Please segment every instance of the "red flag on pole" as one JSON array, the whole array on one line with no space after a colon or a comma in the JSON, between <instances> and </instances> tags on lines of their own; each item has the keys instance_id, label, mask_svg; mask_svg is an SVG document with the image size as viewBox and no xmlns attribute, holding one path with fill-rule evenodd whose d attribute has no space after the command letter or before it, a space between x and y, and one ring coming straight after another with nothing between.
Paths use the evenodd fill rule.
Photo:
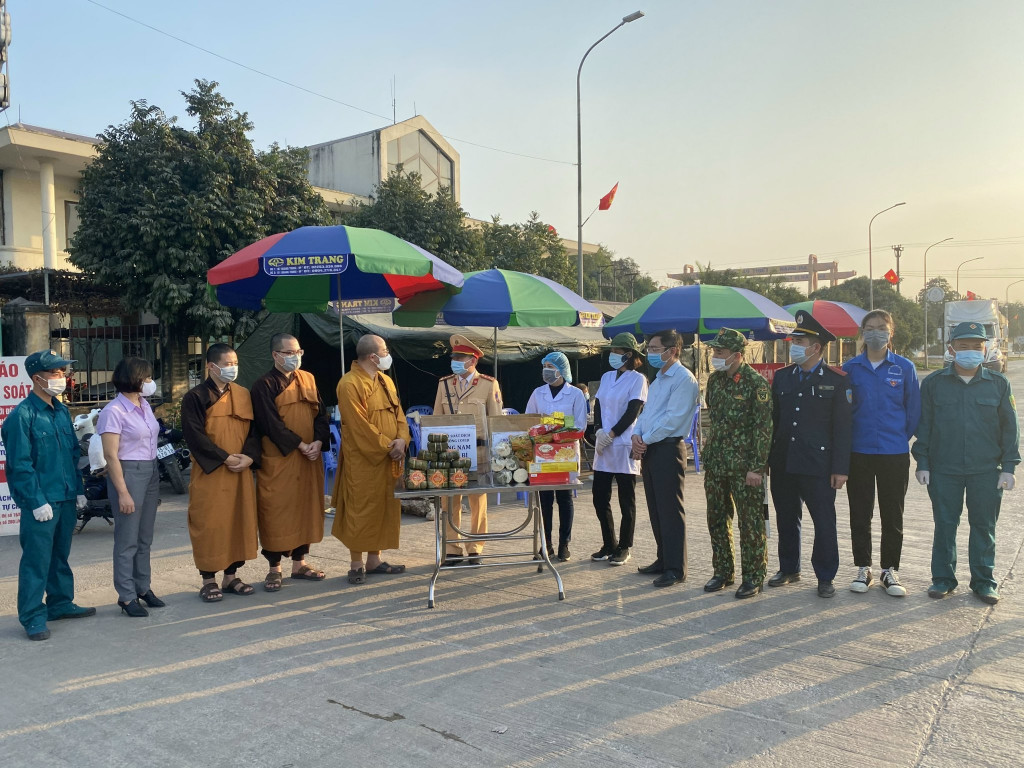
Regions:
<instances>
[{"instance_id":1,"label":"red flag on pole","mask_svg":"<svg viewBox=\"0 0 1024 768\"><path fill-rule=\"evenodd\" d=\"M884 279L894 285L899 283L899 278L894 270L890 269L888 272L883 275Z\"/></svg>"},{"instance_id":2,"label":"red flag on pole","mask_svg":"<svg viewBox=\"0 0 1024 768\"><path fill-rule=\"evenodd\" d=\"M611 206L617 191L618 185L618 181L609 192L601 198L599 204L599 210L603 211L608 210Z\"/></svg>"},{"instance_id":3,"label":"red flag on pole","mask_svg":"<svg viewBox=\"0 0 1024 768\"><path fill-rule=\"evenodd\" d=\"M969 300L977 300L978 296L977 294L971 291L967 291L966 294L966 299Z\"/></svg>"}]
</instances>

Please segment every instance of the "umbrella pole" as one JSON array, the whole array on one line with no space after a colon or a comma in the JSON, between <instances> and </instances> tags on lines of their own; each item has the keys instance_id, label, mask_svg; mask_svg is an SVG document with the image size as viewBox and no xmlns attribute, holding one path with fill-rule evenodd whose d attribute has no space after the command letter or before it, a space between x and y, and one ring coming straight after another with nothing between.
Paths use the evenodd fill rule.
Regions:
<instances>
[{"instance_id":1,"label":"umbrella pole","mask_svg":"<svg viewBox=\"0 0 1024 768\"><path fill-rule=\"evenodd\" d=\"M493 330L494 363L493 367L494 369L494 377L497 383L498 379L498 349L497 326L495 326ZM500 381L498 384L500 390Z\"/></svg>"},{"instance_id":2,"label":"umbrella pole","mask_svg":"<svg viewBox=\"0 0 1024 768\"><path fill-rule=\"evenodd\" d=\"M339 346L341 370L340 371L340 376L344 376L345 372L344 330L343 325L343 310L341 296L341 277L340 273L336 275L337 283L337 294L339 321Z\"/></svg>"}]
</instances>

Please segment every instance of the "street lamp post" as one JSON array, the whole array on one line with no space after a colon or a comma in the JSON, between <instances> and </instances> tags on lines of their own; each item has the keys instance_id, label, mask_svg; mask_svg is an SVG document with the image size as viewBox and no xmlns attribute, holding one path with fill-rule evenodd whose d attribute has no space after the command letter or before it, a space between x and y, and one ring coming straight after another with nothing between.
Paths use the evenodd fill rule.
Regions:
<instances>
[{"instance_id":1,"label":"street lamp post","mask_svg":"<svg viewBox=\"0 0 1024 768\"><path fill-rule=\"evenodd\" d=\"M1006 312L1009 313L1009 288L1019 283L1024 282L1024 278L1013 282L1006 286L1006 299L1005 304ZM1008 339L1008 345L1007 347L1008 351L1007 355L1009 358L1009 353L1013 348ZM1009 315L1007 315L1007 316L1009 320Z\"/></svg>"},{"instance_id":2,"label":"street lamp post","mask_svg":"<svg viewBox=\"0 0 1024 768\"><path fill-rule=\"evenodd\" d=\"M959 273L960 269L964 264L983 259L983 256L979 256L964 261L959 264L956 269L956 292L959 297Z\"/></svg>"},{"instance_id":3,"label":"street lamp post","mask_svg":"<svg viewBox=\"0 0 1024 768\"><path fill-rule=\"evenodd\" d=\"M928 329L928 306L930 302L927 297L928 286L927 269L927 255L929 250L933 247L939 244L953 239L951 236L930 245L925 249L924 256L924 287L925 291L924 300L924 345L925 369L928 370L928 346L929 342Z\"/></svg>"},{"instance_id":4,"label":"street lamp post","mask_svg":"<svg viewBox=\"0 0 1024 768\"><path fill-rule=\"evenodd\" d=\"M582 161L581 138L581 106L580 83L582 68L587 57L594 48L621 27L644 16L643 12L637 11L622 18L620 23L590 46L582 58L578 69L577 78L577 164L578 187L577 256L578 280L578 293L583 296L583 252L582 233L583 229L582 202Z\"/></svg>"},{"instance_id":5,"label":"street lamp post","mask_svg":"<svg viewBox=\"0 0 1024 768\"><path fill-rule=\"evenodd\" d=\"M873 262L872 245L871 226L875 218L885 212L901 205L905 205L905 201L893 205L877 213L870 219L868 231L869 241L869 309L874 310L873 297Z\"/></svg>"}]
</instances>

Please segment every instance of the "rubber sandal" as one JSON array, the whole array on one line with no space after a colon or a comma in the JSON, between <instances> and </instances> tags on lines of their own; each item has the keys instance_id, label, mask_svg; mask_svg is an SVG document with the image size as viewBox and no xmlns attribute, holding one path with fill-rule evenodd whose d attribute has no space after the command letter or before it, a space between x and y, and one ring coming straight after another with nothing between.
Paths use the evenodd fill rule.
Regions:
<instances>
[{"instance_id":1,"label":"rubber sandal","mask_svg":"<svg viewBox=\"0 0 1024 768\"><path fill-rule=\"evenodd\" d=\"M347 579L350 584L361 584L365 583L366 577L365 569L362 568L358 569L349 569Z\"/></svg>"},{"instance_id":2,"label":"rubber sandal","mask_svg":"<svg viewBox=\"0 0 1024 768\"><path fill-rule=\"evenodd\" d=\"M282 580L283 576L281 572L277 571L270 571L267 575L264 584L265 591L270 592L276 592L280 590L282 586Z\"/></svg>"},{"instance_id":3,"label":"rubber sandal","mask_svg":"<svg viewBox=\"0 0 1024 768\"><path fill-rule=\"evenodd\" d=\"M377 567L366 571L367 574L398 574L403 573L406 569L406 565L397 565L393 566L385 562L381 562Z\"/></svg>"},{"instance_id":4,"label":"rubber sandal","mask_svg":"<svg viewBox=\"0 0 1024 768\"><path fill-rule=\"evenodd\" d=\"M235 578L226 585L222 587L222 591L226 593L230 593L238 595L250 595L254 593L255 589L250 585L245 583L239 578Z\"/></svg>"},{"instance_id":5,"label":"rubber sandal","mask_svg":"<svg viewBox=\"0 0 1024 768\"><path fill-rule=\"evenodd\" d=\"M208 582L203 585L199 591L199 595L202 600L207 603L217 602L223 599L223 593L215 582Z\"/></svg>"},{"instance_id":6,"label":"rubber sandal","mask_svg":"<svg viewBox=\"0 0 1024 768\"><path fill-rule=\"evenodd\" d=\"M312 568L307 564L303 564L299 570L291 574L291 578L296 579L305 580L320 581L325 579L325 573Z\"/></svg>"}]
</instances>

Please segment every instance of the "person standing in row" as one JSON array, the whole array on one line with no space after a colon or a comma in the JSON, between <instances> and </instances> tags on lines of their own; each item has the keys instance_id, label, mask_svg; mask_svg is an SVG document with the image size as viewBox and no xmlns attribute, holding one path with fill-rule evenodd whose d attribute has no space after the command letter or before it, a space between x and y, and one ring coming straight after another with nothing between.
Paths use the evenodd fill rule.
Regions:
<instances>
[{"instance_id":1,"label":"person standing in row","mask_svg":"<svg viewBox=\"0 0 1024 768\"><path fill-rule=\"evenodd\" d=\"M853 556L859 572L849 587L852 592L866 593L874 581L872 570L872 519L877 485L879 515L881 524L880 579L883 588L892 596L907 595L898 575L902 548L904 503L910 475L909 441L916 429L920 415L920 388L915 366L911 361L891 351L891 339L895 329L891 315L883 310L872 310L865 315L860 324L864 345L861 353L843 365L853 391L850 469L847 483Z\"/></svg>"},{"instance_id":2,"label":"person standing in row","mask_svg":"<svg viewBox=\"0 0 1024 768\"><path fill-rule=\"evenodd\" d=\"M192 458L189 489L188 525L195 563L203 582L199 594L204 603L222 600L224 591L239 595L251 595L255 590L236 576L237 570L248 560L256 558L258 550L255 484L251 468L259 459L259 443L249 391L234 382L238 374L238 356L228 344L218 343L209 346L206 356L207 379L186 394L181 403L182 430ZM216 573L224 570L222 587L217 586Z\"/></svg>"},{"instance_id":3,"label":"person standing in row","mask_svg":"<svg viewBox=\"0 0 1024 768\"><path fill-rule=\"evenodd\" d=\"M542 358L542 376L545 383L532 392L526 408L526 413L547 416L557 412L573 416L576 429L585 429L587 411L585 398L581 390L571 385L572 377L568 359L563 353L555 351ZM554 502L557 498L559 512L559 541L557 556L560 561L568 561L572 556L569 548L574 511L574 503L571 489L555 491L540 491L539 494L549 557L554 553L552 540Z\"/></svg>"},{"instance_id":4,"label":"person standing in row","mask_svg":"<svg viewBox=\"0 0 1024 768\"><path fill-rule=\"evenodd\" d=\"M714 575L704 586L705 592L717 592L734 583L734 562L732 520L734 504L740 532L742 583L734 595L741 600L760 594L767 571L766 533L762 510L765 477L772 436L772 402L768 381L742 360L747 341L741 332L723 327L715 339L707 343L714 350L711 362L715 370L708 379L706 397L710 419L710 431L703 449L708 528L711 540Z\"/></svg>"},{"instance_id":5,"label":"person standing in row","mask_svg":"<svg viewBox=\"0 0 1024 768\"><path fill-rule=\"evenodd\" d=\"M68 368L75 361L64 359L50 349L28 355L23 365L32 382L32 392L7 415L0 430L5 454L7 480L11 497L21 510L19 536L22 552L18 574L18 617L30 641L45 641L51 636L46 621L93 616L96 608L74 604L74 577L68 561L76 518L76 504L82 508L86 504L78 462L80 451L68 409L59 399L65 388Z\"/></svg>"},{"instance_id":6,"label":"person standing in row","mask_svg":"<svg viewBox=\"0 0 1024 768\"><path fill-rule=\"evenodd\" d=\"M686 580L687 573L686 531L683 491L687 452L684 441L689 433L700 404L699 386L692 373L679 362L682 345L681 336L674 330L664 330L650 336L647 345L647 361L658 372L650 388L647 403L636 424L631 438L633 458L642 460L641 469L649 515L657 547L656 561L637 569L641 574L658 574L652 585L665 588Z\"/></svg>"},{"instance_id":7,"label":"person standing in row","mask_svg":"<svg viewBox=\"0 0 1024 768\"><path fill-rule=\"evenodd\" d=\"M487 434L487 417L502 414L502 398L498 381L477 371L477 364L483 352L465 336L456 334L450 337L452 375L440 379L433 409L434 415L469 414L474 415L477 438L477 467L485 465L488 461ZM445 565L459 565L463 559L459 535L452 527L461 528L462 496L456 495L449 498L449 524L447 532L448 548L445 558ZM471 494L467 496L471 512L471 534L487 534L487 494ZM466 548L469 564L479 565L483 547L483 542L468 542Z\"/></svg>"},{"instance_id":8,"label":"person standing in row","mask_svg":"<svg viewBox=\"0 0 1024 768\"><path fill-rule=\"evenodd\" d=\"M146 398L155 394L156 386L152 378L152 364L140 358L128 357L117 363L112 375L112 383L119 394L99 413L96 432L100 435L107 467L107 491L114 517L114 545L113 562L114 584L118 594L118 604L129 617L145 617L149 612L139 604L140 599L150 608L164 607L165 603L152 592L150 554L159 499L159 466L156 459L159 425Z\"/></svg>"},{"instance_id":9,"label":"person standing in row","mask_svg":"<svg viewBox=\"0 0 1024 768\"><path fill-rule=\"evenodd\" d=\"M393 361L384 339L375 335L363 335L356 345L357 360L336 386L342 427L340 469L336 475L333 497L336 513L331 533L350 550L349 584L363 584L368 574L398 574L404 572L405 565L392 565L380 559L382 550L399 548L401 521L401 502L394 497L394 489L411 435L394 383L384 372L390 369Z\"/></svg>"},{"instance_id":10,"label":"person standing in row","mask_svg":"<svg viewBox=\"0 0 1024 768\"><path fill-rule=\"evenodd\" d=\"M799 311L796 315L797 327L792 333L790 354L795 363L776 372L772 384L773 406L773 438L769 461L772 497L777 520L779 571L767 582L772 588L800 581L802 504L806 504L814 525L814 540L811 561L818 583L817 592L820 597L831 598L835 595L834 581L839 562L835 501L836 491L842 488L849 475L852 391L846 373L823 364L824 345L836 339L810 313Z\"/></svg>"},{"instance_id":11,"label":"person standing in row","mask_svg":"<svg viewBox=\"0 0 1024 768\"><path fill-rule=\"evenodd\" d=\"M303 351L294 335L277 334L270 340L274 367L253 384L251 395L254 419L262 439L260 465L257 471L257 503L259 538L269 569L263 588L269 592L280 591L282 583L281 559L288 555L292 560L291 579L320 581L325 578L324 572L310 566L306 560L311 544L321 542L324 531L324 471L321 456L322 445L329 444L329 420L312 374L301 370Z\"/></svg>"},{"instance_id":12,"label":"person standing in row","mask_svg":"<svg viewBox=\"0 0 1024 768\"><path fill-rule=\"evenodd\" d=\"M611 340L609 363L613 369L602 375L595 402L593 423L597 426L593 467L593 500L602 535L602 548L590 556L592 561L607 561L610 565L621 566L630 560L636 521L635 487L640 471L640 462L632 456L632 436L635 423L648 397L648 381L638 370L644 364L640 345L632 334L623 331ZM613 480L616 485L621 518L619 533L617 538L611 502Z\"/></svg>"},{"instance_id":13,"label":"person standing in row","mask_svg":"<svg viewBox=\"0 0 1024 768\"><path fill-rule=\"evenodd\" d=\"M932 582L927 594L941 599L954 591L958 583L956 576L957 552L956 537L966 495L970 530L969 545L970 589L984 602L992 605L999 601L998 585L994 577L995 535L1003 491L1014 489L1014 470L1020 462L1018 419L1010 383L1004 375L984 368L988 339L983 324L964 321L951 330L949 348L954 360L945 368L926 377L921 388L921 417L912 451L917 464L916 479L928 488L935 525L931 560Z\"/></svg>"}]
</instances>

